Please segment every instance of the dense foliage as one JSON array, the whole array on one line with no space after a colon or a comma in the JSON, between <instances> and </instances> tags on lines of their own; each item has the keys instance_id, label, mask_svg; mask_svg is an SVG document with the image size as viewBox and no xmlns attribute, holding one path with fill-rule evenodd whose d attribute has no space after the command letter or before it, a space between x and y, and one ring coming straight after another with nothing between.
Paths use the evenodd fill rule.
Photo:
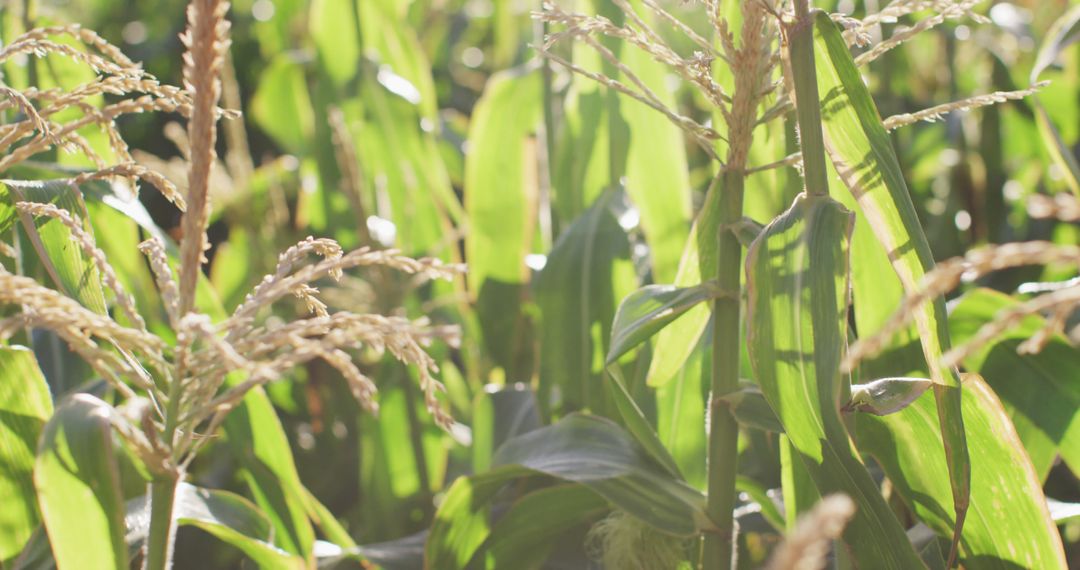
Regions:
<instances>
[{"instance_id":1,"label":"dense foliage","mask_svg":"<svg viewBox=\"0 0 1080 570\"><path fill-rule=\"evenodd\" d=\"M679 0L198 0L23 0L0 11L0 568L550 568L972 568L1061 568L1080 564L1080 103L1080 6L1076 2Z\"/></svg>"}]
</instances>

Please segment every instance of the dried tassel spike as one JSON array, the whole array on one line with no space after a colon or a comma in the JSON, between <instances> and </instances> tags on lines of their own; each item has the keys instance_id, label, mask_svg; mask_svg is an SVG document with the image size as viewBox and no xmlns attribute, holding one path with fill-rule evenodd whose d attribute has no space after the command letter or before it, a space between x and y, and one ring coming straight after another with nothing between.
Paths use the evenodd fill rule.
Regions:
<instances>
[{"instance_id":1,"label":"dried tassel spike","mask_svg":"<svg viewBox=\"0 0 1080 570\"><path fill-rule=\"evenodd\" d=\"M225 16L230 4L221 0L195 0L188 6L188 28L180 38L186 49L183 72L185 86L192 99L192 112L188 126L188 136L192 146L192 153L188 172L187 209L181 221L184 239L181 244L180 267L180 313L185 314L193 308L197 280L208 244L205 233L210 211L209 196L210 171L215 161L217 106L221 91L220 75L224 62L224 55L229 46L228 34L230 25Z\"/></svg>"}]
</instances>

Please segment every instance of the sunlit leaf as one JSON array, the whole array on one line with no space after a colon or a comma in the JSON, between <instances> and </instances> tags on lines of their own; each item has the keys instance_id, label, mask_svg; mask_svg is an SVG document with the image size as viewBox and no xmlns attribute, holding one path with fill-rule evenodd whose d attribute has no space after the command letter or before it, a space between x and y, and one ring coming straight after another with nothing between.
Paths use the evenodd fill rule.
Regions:
<instances>
[{"instance_id":1,"label":"sunlit leaf","mask_svg":"<svg viewBox=\"0 0 1080 570\"><path fill-rule=\"evenodd\" d=\"M1042 72L1056 61L1059 56L1067 47L1080 40L1080 6L1075 6L1057 19L1047 33L1038 53L1035 63L1030 74L1031 83L1037 82ZM1080 167L1071 147L1065 143L1037 96L1032 96L1035 106L1036 121L1045 146L1055 164L1058 166L1066 182L1074 194L1080 196Z\"/></svg>"},{"instance_id":2,"label":"sunlit leaf","mask_svg":"<svg viewBox=\"0 0 1080 570\"><path fill-rule=\"evenodd\" d=\"M5 505L0 511L0 564L18 553L39 523L38 511L32 474L39 435L52 413L52 401L48 386L32 352L24 347L0 347L0 504Z\"/></svg>"},{"instance_id":3,"label":"sunlit leaf","mask_svg":"<svg viewBox=\"0 0 1080 570\"><path fill-rule=\"evenodd\" d=\"M814 51L823 126L827 151L839 175L853 195L882 247L888 252L894 269L907 292L915 291L924 274L935 266L933 256L917 215L901 169L890 140L881 123L881 118L837 25L822 11L814 14ZM942 440L950 465L949 472L956 504L962 516L969 494L970 465L961 410L960 383L956 372L940 365L942 353L950 347L944 300L939 298L917 309L915 322L931 377L942 430ZM959 528L963 523L962 517L956 522Z\"/></svg>"},{"instance_id":4,"label":"sunlit leaf","mask_svg":"<svg viewBox=\"0 0 1080 570\"><path fill-rule=\"evenodd\" d=\"M29 182L8 180L0 184L0 232L4 231L17 221L21 221L33 246L50 277L60 291L77 300L89 309L102 314L106 312L105 299L101 283L101 277L97 267L73 240L71 230L57 219L45 216L37 217L17 213L14 206L16 202L50 203L68 212L83 225L83 229L93 236L83 198L76 188L64 181Z\"/></svg>"},{"instance_id":5,"label":"sunlit leaf","mask_svg":"<svg viewBox=\"0 0 1080 570\"><path fill-rule=\"evenodd\" d=\"M964 361L965 369L980 373L1001 401L1024 446L1041 481L1045 479L1059 453L1066 464L1076 473L1080 473L1080 382L1080 352L1061 336L1054 336L1038 354L1017 354L1018 346L1046 326L1045 319L1036 315L1030 315L1018 322L999 338L976 351ZM990 322L998 312L1015 307L1019 302L1004 294L985 289L977 289L960 298L950 312L950 328L959 342L967 341L984 325Z\"/></svg>"},{"instance_id":6,"label":"sunlit leaf","mask_svg":"<svg viewBox=\"0 0 1080 570\"><path fill-rule=\"evenodd\" d=\"M979 467L972 471L971 513L963 530L960 553L964 567L969 569L1066 568L1059 534L1048 512L1040 481L1001 403L986 383L977 375L969 374L964 379L963 410L969 445ZM865 414L858 415L859 446L876 457L895 486L913 508L917 516L939 534L951 535L954 519L946 459L941 448L925 444L941 437L933 402L925 396L898 413L881 417Z\"/></svg>"},{"instance_id":7,"label":"sunlit leaf","mask_svg":"<svg viewBox=\"0 0 1080 570\"><path fill-rule=\"evenodd\" d=\"M767 226L747 254L749 345L757 381L770 404L821 495L841 492L857 502L855 517L845 530L844 540L857 564L862 567L906 569L920 567L921 562L852 446L838 409L843 380L839 368L847 330L849 240L853 221L851 213L826 196L799 196L790 210Z\"/></svg>"},{"instance_id":8,"label":"sunlit leaf","mask_svg":"<svg viewBox=\"0 0 1080 570\"><path fill-rule=\"evenodd\" d=\"M112 429L109 417L114 410L100 399L84 394L75 394L62 402L45 428L38 450L34 476L42 518L48 533L57 565L60 570L90 568L127 570L128 556L123 518L124 504L120 489L119 472L112 445Z\"/></svg>"}]
</instances>

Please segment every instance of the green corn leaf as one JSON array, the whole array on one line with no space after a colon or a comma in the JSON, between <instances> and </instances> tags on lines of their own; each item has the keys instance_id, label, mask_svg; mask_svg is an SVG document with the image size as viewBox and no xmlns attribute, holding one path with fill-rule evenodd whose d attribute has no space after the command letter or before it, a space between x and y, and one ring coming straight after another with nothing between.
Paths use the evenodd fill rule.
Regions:
<instances>
[{"instance_id":1,"label":"green corn leaf","mask_svg":"<svg viewBox=\"0 0 1080 570\"><path fill-rule=\"evenodd\" d=\"M749 386L721 397L720 399L730 407L732 414L739 423L745 426L775 433L784 433L784 428L762 393L756 386Z\"/></svg>"},{"instance_id":2,"label":"green corn leaf","mask_svg":"<svg viewBox=\"0 0 1080 570\"><path fill-rule=\"evenodd\" d=\"M243 552L261 568L299 570L307 567L303 559L278 548L272 544L273 527L267 517L251 502L240 496L226 491L205 489L181 482L177 489L173 516L178 526L191 526L199 528ZM143 496L127 502L127 535L129 542L143 540L148 532L147 497Z\"/></svg>"},{"instance_id":3,"label":"green corn leaf","mask_svg":"<svg viewBox=\"0 0 1080 570\"><path fill-rule=\"evenodd\" d=\"M702 276L716 276L718 260L719 203L721 192L722 177L717 177L708 191L703 205L692 227L684 248L674 283L677 287L689 287L699 285L705 281ZM699 305L687 311L684 315L663 329L657 336L654 353L647 376L648 386L661 387L674 378L690 356L709 320L710 308L706 305Z\"/></svg>"},{"instance_id":4,"label":"green corn leaf","mask_svg":"<svg viewBox=\"0 0 1080 570\"><path fill-rule=\"evenodd\" d=\"M535 297L542 314L541 386L539 392L542 406L546 405L551 386L560 386L565 404L572 410L602 405L603 389L599 382L589 381L598 378L603 369L595 363L603 361L603 345L610 336L616 301L624 283L634 280L627 236L610 211L610 205L622 195L618 192L606 192L560 236L549 255L547 263L534 282Z\"/></svg>"},{"instance_id":5,"label":"green corn leaf","mask_svg":"<svg viewBox=\"0 0 1080 570\"><path fill-rule=\"evenodd\" d=\"M506 440L541 426L535 391L523 384L498 387L490 384L476 398L476 402L473 407L472 428L472 467L474 472L483 472L490 468L492 455Z\"/></svg>"},{"instance_id":6,"label":"green corn leaf","mask_svg":"<svg viewBox=\"0 0 1080 570\"><path fill-rule=\"evenodd\" d=\"M1030 75L1030 81L1035 84L1044 70L1055 62L1060 54L1069 46L1080 40L1080 6L1074 6L1053 23L1038 53ZM1069 187L1075 195L1080 196L1080 167L1069 145L1065 143L1037 96L1031 96L1035 106L1036 122L1045 146L1053 161L1057 164L1064 176Z\"/></svg>"},{"instance_id":7,"label":"green corn leaf","mask_svg":"<svg viewBox=\"0 0 1080 570\"><path fill-rule=\"evenodd\" d=\"M656 463L645 449L629 434L609 420L596 416L572 414L553 425L520 436L506 443L495 457L495 463L528 472L534 472L585 485L621 509L659 530L676 536L691 536L712 526L704 512L704 496Z\"/></svg>"},{"instance_id":8,"label":"green corn leaf","mask_svg":"<svg viewBox=\"0 0 1080 570\"><path fill-rule=\"evenodd\" d=\"M59 220L49 217L38 217L18 214L13 204L22 201L53 204L58 208L68 211L77 220L81 222L85 231L93 236L83 198L76 188L64 181L29 182L8 180L0 184L0 233L6 231L16 220L21 221L32 244L46 270L60 291L82 303L86 308L105 315L106 307L100 274L96 266L73 241L71 231Z\"/></svg>"},{"instance_id":9,"label":"green corn leaf","mask_svg":"<svg viewBox=\"0 0 1080 570\"><path fill-rule=\"evenodd\" d=\"M10 559L20 551L39 523L39 519L32 474L39 435L52 413L52 401L48 386L32 351L25 347L0 347L0 504L5 505L0 511L0 563Z\"/></svg>"},{"instance_id":10,"label":"green corn leaf","mask_svg":"<svg viewBox=\"0 0 1080 570\"><path fill-rule=\"evenodd\" d=\"M657 434L688 482L696 488L704 490L706 486L707 433L702 428L706 423L709 394L708 377L703 371L711 370L711 327L707 327L697 347L671 381L655 390Z\"/></svg>"},{"instance_id":11,"label":"green corn leaf","mask_svg":"<svg viewBox=\"0 0 1080 570\"><path fill-rule=\"evenodd\" d=\"M1001 403L987 384L977 375L969 374L964 379L963 410L970 449L983 467L972 471L971 514L963 529L960 552L963 567L973 570L1029 568L1064 569L1066 565L1060 537L1048 510L1039 479ZM872 454L883 466L887 475L920 519L937 532L947 536L953 531L955 513L952 507L946 459L942 449L925 444L940 437L940 428L935 418L935 406L929 397L922 397L904 410L889 416L859 415L857 421L860 448Z\"/></svg>"},{"instance_id":12,"label":"green corn leaf","mask_svg":"<svg viewBox=\"0 0 1080 570\"><path fill-rule=\"evenodd\" d=\"M629 391L621 370L618 365L614 364L608 367L608 383L609 393L616 406L626 428L635 439L649 454L655 462L662 466L673 476L681 480L682 476L674 459L660 438L657 432L649 422Z\"/></svg>"},{"instance_id":13,"label":"green corn leaf","mask_svg":"<svg viewBox=\"0 0 1080 570\"><path fill-rule=\"evenodd\" d=\"M1017 354L1017 347L1047 325L1044 318L1030 314L991 343L982 347L964 360L965 369L979 373L1000 399L1026 450L1041 481L1045 480L1058 454L1074 473L1080 473L1080 382L1080 352L1061 336L1054 336L1038 354ZM992 321L997 313L1014 307L1019 303L1007 295L986 289L976 289L963 296L950 311L950 329L959 343L968 340L984 325Z\"/></svg>"},{"instance_id":14,"label":"green corn leaf","mask_svg":"<svg viewBox=\"0 0 1080 570\"><path fill-rule=\"evenodd\" d=\"M681 288L670 285L648 285L627 296L619 305L612 328L612 337L606 361L609 365L637 346L646 341L674 320L699 304L712 298L716 293L711 281L690 287Z\"/></svg>"},{"instance_id":15,"label":"green corn leaf","mask_svg":"<svg viewBox=\"0 0 1080 570\"><path fill-rule=\"evenodd\" d=\"M524 259L532 251L537 214L539 188L534 134L541 117L541 75L535 70L519 69L497 73L487 84L470 123L465 161L465 210L468 215L470 229L465 238L466 257L469 261L468 286L476 299L478 315L483 332L485 344L496 361L513 379L528 374L518 363L532 364L520 353L532 351L530 331L521 308L530 275Z\"/></svg>"},{"instance_id":16,"label":"green corn leaf","mask_svg":"<svg viewBox=\"0 0 1080 570\"><path fill-rule=\"evenodd\" d=\"M312 143L315 122L310 95L302 66L289 53L280 53L273 58L263 72L251 103L251 115L255 122L282 148L293 154L303 155Z\"/></svg>"},{"instance_id":17,"label":"green corn leaf","mask_svg":"<svg viewBox=\"0 0 1080 570\"><path fill-rule=\"evenodd\" d=\"M564 484L538 490L528 494L513 503L494 525L489 536L472 557L467 566L470 570L496 570L504 568L540 568L552 550L560 547L558 540L582 522L597 519L610 510L608 502L587 487L573 484Z\"/></svg>"},{"instance_id":18,"label":"green corn leaf","mask_svg":"<svg viewBox=\"0 0 1080 570\"><path fill-rule=\"evenodd\" d=\"M120 488L120 476L112 445L112 429L109 417L114 409L96 397L84 394L75 394L62 402L46 426L38 449L34 477L42 518L49 537L57 567L61 570L86 568L126 570L128 566L128 550L125 542L124 503Z\"/></svg>"},{"instance_id":19,"label":"green corn leaf","mask_svg":"<svg viewBox=\"0 0 1080 570\"><path fill-rule=\"evenodd\" d=\"M893 267L906 291L913 292L926 272L933 268L934 263L929 244L923 232L897 159L872 98L859 73L838 27L825 13L815 12L814 51L827 151L839 175L853 195L881 245L889 254ZM969 494L970 464L963 425L959 378L957 372L940 366L941 355L950 347L944 301L940 298L918 310L915 321L934 386L943 443L949 462L949 471L958 517L955 530L957 537L962 528Z\"/></svg>"},{"instance_id":20,"label":"green corn leaf","mask_svg":"<svg viewBox=\"0 0 1080 570\"><path fill-rule=\"evenodd\" d=\"M844 532L844 539L859 567L906 569L921 567L922 563L852 446L839 412L842 379L839 368L847 331L848 281L848 250L853 214L826 196L799 196L790 210L769 224L752 246L747 257L749 347L757 381L795 449L793 454L803 463L821 495L842 491L857 502L855 517Z\"/></svg>"},{"instance_id":21,"label":"green corn leaf","mask_svg":"<svg viewBox=\"0 0 1080 570\"><path fill-rule=\"evenodd\" d=\"M261 388L256 388L247 394L240 405L226 416L223 426L229 446L258 505L269 518L275 530L275 543L288 552L299 555L303 559L310 559L315 538L314 532L306 511L307 492L301 483L295 465L288 439L269 399Z\"/></svg>"}]
</instances>

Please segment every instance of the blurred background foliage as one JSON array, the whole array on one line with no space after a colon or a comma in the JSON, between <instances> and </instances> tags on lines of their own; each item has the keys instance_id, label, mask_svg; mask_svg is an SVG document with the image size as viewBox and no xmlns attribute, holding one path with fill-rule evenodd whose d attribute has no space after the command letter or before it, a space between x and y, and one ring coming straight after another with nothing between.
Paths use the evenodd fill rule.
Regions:
<instances>
[{"instance_id":1,"label":"blurred background foliage","mask_svg":"<svg viewBox=\"0 0 1080 570\"><path fill-rule=\"evenodd\" d=\"M431 424L409 370L389 360L368 360L364 369L380 385L380 417L363 414L333 369L318 363L268 389L302 482L361 545L395 541L428 529L450 483L461 475L486 471L503 440L581 409L621 420L600 380L617 302L643 284L672 282L692 220L713 174L709 157L660 114L536 59L544 28L529 17L540 5L530 0L234 0L230 14L234 32L222 106L243 109L243 120L223 123L215 181L207 305L231 311L274 264L274 254L308 235L331 236L346 246L393 246L410 255L468 262L471 271L458 282L414 286L402 277L375 272L324 291L332 306L402 313L464 328L460 347L434 346L457 427L448 435ZM892 137L936 258L959 255L978 244L1037 239L1077 243L1077 225L1028 219L1023 202L1031 193L1066 191L1069 179L1043 142L1030 101L1020 101L958 114L898 130ZM1070 7L1067 0L986 2L980 9L993 23L947 22L880 59L866 73L883 116L909 112L972 94L1025 88L1036 52L1051 23ZM2 35L10 38L31 23L79 22L114 43L165 83L180 84L184 0L11 0L2 8ZM628 388L692 485L704 489L706 387L701 383L709 354L697 348L676 379L655 390L644 383L651 356L647 347L621 358ZM176 236L179 213L155 193L141 194L151 218L137 228L111 209L88 203L99 239L146 314L162 319L149 274L134 250L137 236L158 227ZM122 118L119 126L138 159L183 184L186 141L174 115L150 114ZM1074 47L1041 77L1052 82L1037 95L1070 152L1080 150L1080 51ZM776 436L748 428L741 442L741 489L758 500L780 485ZM624 46L610 46L672 108L704 121L712 111L663 66ZM747 215L766 223L788 206L802 184L793 168L756 173L747 183ZM242 490L260 475L225 442L218 442L196 463L192 478L202 486ZM4 78L13 87L73 83L90 73L52 55L35 63L8 62ZM179 566L205 568L208 551L222 568L236 564L236 555L197 530L184 528L176 551ZM796 149L793 131L775 123L757 131L751 165L768 165ZM742 546L748 566L762 559L777 535L763 517L744 524ZM1025 281L1070 278L1066 268L1031 268L998 274L983 285L1009 292ZM1077 478L1063 464L1046 465L1046 494L1062 501L1080 502ZM884 2L843 0L816 6L860 16ZM673 1L667 7L705 34L698 3ZM588 68L607 71L594 52L558 45L561 54ZM561 2L584 13L618 14L606 0ZM420 543L405 540L383 550L399 561L415 560ZM577 537L603 510L592 507L560 532ZM43 365L57 394L79 383ZM1062 526L1076 564L1080 525ZM583 553L559 552L550 567L573 567ZM664 38L684 54L695 46L674 31ZM61 165L79 167L78 158L60 153L53 158ZM85 135L108 155L101 133ZM302 537L313 532L274 521Z\"/></svg>"}]
</instances>

